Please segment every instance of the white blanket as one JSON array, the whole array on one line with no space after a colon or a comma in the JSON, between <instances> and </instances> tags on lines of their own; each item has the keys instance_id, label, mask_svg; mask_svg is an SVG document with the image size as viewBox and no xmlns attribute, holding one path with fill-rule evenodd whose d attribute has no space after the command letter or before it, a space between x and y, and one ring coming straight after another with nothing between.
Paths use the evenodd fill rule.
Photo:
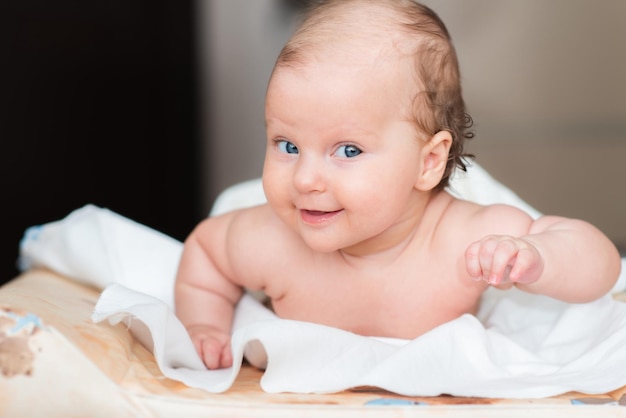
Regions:
<instances>
[{"instance_id":1,"label":"white blanket","mask_svg":"<svg viewBox=\"0 0 626 418\"><path fill-rule=\"evenodd\" d=\"M443 325L412 341L363 337L340 330L314 324L280 319L247 294L237 306L232 341L234 364L232 368L214 371L205 370L184 328L173 313L173 284L182 243L106 209L88 205L75 211L60 221L30 228L20 243L22 268L46 267L72 278L104 289L93 313L93 321L125 322L139 340L153 351L158 364L165 376L211 392L222 392L230 387L238 374L244 354L255 365L266 369L260 384L265 391L310 393L333 392L364 385L375 386L404 395L427 396L445 394L468 396L518 398L551 396L567 392L604 393L626 385L626 374L618 371L626 367L626 304L614 301L609 295L589 304L566 304L546 297L529 295L516 290L505 291L489 290L478 316L466 315ZM537 212L475 165L467 177L455 176L453 193L483 203L503 202L521 207L537 217ZM258 180L235 187L216 201L214 213L256 203L264 198ZM622 290L626 279L624 270L615 290Z\"/></svg>"}]
</instances>

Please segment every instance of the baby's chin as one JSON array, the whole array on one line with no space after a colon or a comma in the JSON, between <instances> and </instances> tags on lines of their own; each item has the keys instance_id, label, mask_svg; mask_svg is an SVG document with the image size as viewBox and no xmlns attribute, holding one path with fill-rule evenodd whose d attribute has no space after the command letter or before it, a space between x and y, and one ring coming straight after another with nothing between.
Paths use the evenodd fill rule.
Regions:
<instances>
[{"instance_id":1,"label":"baby's chin","mask_svg":"<svg viewBox=\"0 0 626 418\"><path fill-rule=\"evenodd\" d=\"M299 213L294 214L293 210L280 213L275 213L285 226L290 230L298 237L305 247L314 252L319 253L332 253L340 250L347 245L351 245L351 242L346 242L345 237L338 235L339 231L333 231L331 226L327 227L313 226L302 223Z\"/></svg>"},{"instance_id":2,"label":"baby's chin","mask_svg":"<svg viewBox=\"0 0 626 418\"><path fill-rule=\"evenodd\" d=\"M310 239L305 238L301 236L301 237L306 246L312 251L317 253L321 253L328 254L339 251L342 247L335 245L327 239Z\"/></svg>"},{"instance_id":3,"label":"baby's chin","mask_svg":"<svg viewBox=\"0 0 626 418\"><path fill-rule=\"evenodd\" d=\"M304 232L298 228L296 228L296 232L307 247L312 251L318 253L323 253L328 254L339 251L343 246L336 239L318 231L313 232L309 231Z\"/></svg>"}]
</instances>

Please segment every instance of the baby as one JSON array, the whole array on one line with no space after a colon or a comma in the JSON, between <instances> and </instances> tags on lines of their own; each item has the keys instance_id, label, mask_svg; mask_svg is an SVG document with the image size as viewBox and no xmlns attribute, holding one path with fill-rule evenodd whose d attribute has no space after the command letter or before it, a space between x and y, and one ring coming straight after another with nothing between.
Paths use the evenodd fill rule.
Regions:
<instances>
[{"instance_id":1,"label":"baby","mask_svg":"<svg viewBox=\"0 0 626 418\"><path fill-rule=\"evenodd\" d=\"M534 220L526 213L505 205L482 206L452 197L445 189L455 168L465 169L469 156L463 150L464 140L472 136L461 91L457 58L446 27L432 10L410 0L333 0L320 2L307 16L278 58L267 89L266 112L267 146L262 180L268 203L203 220L186 239L175 286L176 314L187 329L200 356L209 369L231 366L230 335L234 309L244 289L265 291L278 317L327 325L363 335L412 339L463 314L474 313L487 286L512 287L574 303L591 301L609 292L617 279L621 265L616 247L598 229L583 221L548 215Z\"/></svg>"}]
</instances>

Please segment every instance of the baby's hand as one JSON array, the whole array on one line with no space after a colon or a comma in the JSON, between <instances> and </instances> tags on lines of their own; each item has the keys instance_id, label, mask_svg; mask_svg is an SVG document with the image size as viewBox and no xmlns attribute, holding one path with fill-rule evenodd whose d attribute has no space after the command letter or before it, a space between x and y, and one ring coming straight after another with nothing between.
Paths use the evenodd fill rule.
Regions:
<instances>
[{"instance_id":1,"label":"baby's hand","mask_svg":"<svg viewBox=\"0 0 626 418\"><path fill-rule=\"evenodd\" d=\"M472 243L467 249L465 253L466 268L469 275L476 280L485 280L488 284L496 286L505 283L521 283L526 284L534 282L539 279L543 271L543 260L537 248L527 241L510 236L496 235L490 235L477 242Z\"/></svg>"},{"instance_id":2,"label":"baby's hand","mask_svg":"<svg viewBox=\"0 0 626 418\"><path fill-rule=\"evenodd\" d=\"M207 368L212 369L226 368L232 366L233 361L230 343L230 335L210 326L204 325L191 325L187 330L193 342L195 348Z\"/></svg>"}]
</instances>

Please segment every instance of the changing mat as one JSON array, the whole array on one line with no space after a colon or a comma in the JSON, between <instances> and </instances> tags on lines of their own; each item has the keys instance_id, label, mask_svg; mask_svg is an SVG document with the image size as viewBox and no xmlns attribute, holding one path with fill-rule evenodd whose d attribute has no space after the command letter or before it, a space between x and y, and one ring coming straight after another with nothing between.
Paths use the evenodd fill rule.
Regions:
<instances>
[{"instance_id":1,"label":"changing mat","mask_svg":"<svg viewBox=\"0 0 626 418\"><path fill-rule=\"evenodd\" d=\"M156 361L165 376L211 392L222 392L230 387L239 371L244 354L253 365L266 369L260 384L265 391L310 393L333 392L360 386L374 386L404 395L417 396L451 395L508 398L539 398L575 391L591 394L607 392L626 385L626 375L614 372L626 366L626 304L615 301L608 295L590 304L567 304L548 298L511 290L506 292L489 289L478 316L465 315L410 341L370 338L315 324L279 319L248 294L237 305L232 342L235 363L232 368L213 371L205 370L183 326L173 314L173 283L182 243L106 209L89 205L75 211L65 219L29 229L21 244L22 268L45 267L67 276L103 289L93 315L93 321L124 322L141 342L153 351ZM495 183L490 183L493 189L515 200L515 196Z\"/></svg>"}]
</instances>

